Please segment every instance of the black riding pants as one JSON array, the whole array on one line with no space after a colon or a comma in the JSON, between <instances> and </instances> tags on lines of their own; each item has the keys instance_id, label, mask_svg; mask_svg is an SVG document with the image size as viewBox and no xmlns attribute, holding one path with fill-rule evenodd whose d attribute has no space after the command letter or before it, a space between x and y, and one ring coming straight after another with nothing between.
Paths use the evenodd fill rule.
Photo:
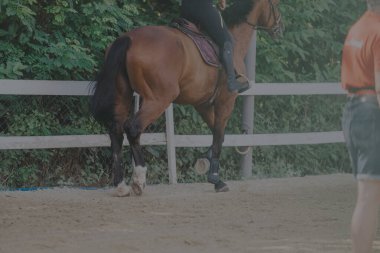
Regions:
<instances>
[{"instance_id":1,"label":"black riding pants","mask_svg":"<svg viewBox=\"0 0 380 253\"><path fill-rule=\"evenodd\" d=\"M213 0L182 0L182 4L180 9L182 17L200 26L214 41L221 49L224 47L224 43L228 41L232 43L232 38L225 23L224 22L220 13L213 5Z\"/></svg>"}]
</instances>

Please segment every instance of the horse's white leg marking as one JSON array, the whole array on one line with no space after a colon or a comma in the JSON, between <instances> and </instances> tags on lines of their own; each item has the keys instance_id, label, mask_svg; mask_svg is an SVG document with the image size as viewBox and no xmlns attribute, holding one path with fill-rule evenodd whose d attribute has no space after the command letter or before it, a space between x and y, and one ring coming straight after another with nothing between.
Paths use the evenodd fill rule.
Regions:
<instances>
[{"instance_id":1,"label":"horse's white leg marking","mask_svg":"<svg viewBox=\"0 0 380 253\"><path fill-rule=\"evenodd\" d=\"M132 189L134 190L135 194L140 195L142 194L142 190L145 188L146 182L146 177L147 167L137 166L134 169L132 176L132 182L133 180Z\"/></svg>"}]
</instances>

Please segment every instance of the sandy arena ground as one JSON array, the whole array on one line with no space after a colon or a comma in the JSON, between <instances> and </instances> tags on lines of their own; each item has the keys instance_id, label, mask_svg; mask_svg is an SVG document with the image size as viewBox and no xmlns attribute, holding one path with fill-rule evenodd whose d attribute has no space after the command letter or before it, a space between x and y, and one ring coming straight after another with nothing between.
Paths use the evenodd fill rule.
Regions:
<instances>
[{"instance_id":1,"label":"sandy arena ground","mask_svg":"<svg viewBox=\"0 0 380 253\"><path fill-rule=\"evenodd\" d=\"M344 253L350 252L349 226L356 193L356 185L351 175L330 175L298 178L249 180L237 182L228 182L231 192L223 193L215 193L211 184L148 185L142 197L117 198L111 196L108 190L51 189L32 192L0 192L0 253L43 253L48 252L77 253L114 253L118 252L167 253L243 253L247 252L270 253L279 252L298 253ZM375 244L380 250L380 241Z\"/></svg>"}]
</instances>

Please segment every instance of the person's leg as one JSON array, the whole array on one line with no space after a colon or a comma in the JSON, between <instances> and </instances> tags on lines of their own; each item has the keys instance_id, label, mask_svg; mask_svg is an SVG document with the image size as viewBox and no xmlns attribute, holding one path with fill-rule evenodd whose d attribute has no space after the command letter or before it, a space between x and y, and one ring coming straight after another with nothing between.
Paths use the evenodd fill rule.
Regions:
<instances>
[{"instance_id":1,"label":"person's leg","mask_svg":"<svg viewBox=\"0 0 380 253\"><path fill-rule=\"evenodd\" d=\"M212 5L212 1L198 0L186 0L182 2L181 12L181 16L192 22L200 24L202 29L204 29L214 42L218 45L221 50L221 61L226 71L228 88L232 92L240 92L246 91L249 87L249 82L243 83L237 81L235 71L233 57L234 46L233 43L233 39L219 11Z\"/></svg>"},{"instance_id":2,"label":"person's leg","mask_svg":"<svg viewBox=\"0 0 380 253\"><path fill-rule=\"evenodd\" d=\"M379 154L380 148L380 111L376 96L351 96L348 101L343 114L342 127L353 168L353 174L358 180L358 188L357 199L351 222L351 232L353 251L355 253L367 253L372 252L372 246L376 233L380 203L380 158Z\"/></svg>"},{"instance_id":3,"label":"person's leg","mask_svg":"<svg viewBox=\"0 0 380 253\"><path fill-rule=\"evenodd\" d=\"M354 253L368 253L372 252L372 246L376 233L378 221L378 214L380 203L380 180L358 180L358 193L356 205L352 218L351 227L351 231L353 250Z\"/></svg>"},{"instance_id":4,"label":"person's leg","mask_svg":"<svg viewBox=\"0 0 380 253\"><path fill-rule=\"evenodd\" d=\"M211 38L220 48L223 48L224 42L228 41L232 42L232 37L229 32L223 20L219 11L213 6L212 1L206 0L184 0L181 9L181 16L186 19L192 22L200 25L201 27Z\"/></svg>"},{"instance_id":5,"label":"person's leg","mask_svg":"<svg viewBox=\"0 0 380 253\"><path fill-rule=\"evenodd\" d=\"M236 77L234 65L234 48L233 39L230 33L219 12L214 8L210 8L208 12L210 14L205 17L205 21L203 24L203 28L207 31L210 36L218 45L221 50L221 60L226 71L228 88L232 92L236 92L240 93L246 91L249 87L249 83L242 83L236 80Z\"/></svg>"}]
</instances>

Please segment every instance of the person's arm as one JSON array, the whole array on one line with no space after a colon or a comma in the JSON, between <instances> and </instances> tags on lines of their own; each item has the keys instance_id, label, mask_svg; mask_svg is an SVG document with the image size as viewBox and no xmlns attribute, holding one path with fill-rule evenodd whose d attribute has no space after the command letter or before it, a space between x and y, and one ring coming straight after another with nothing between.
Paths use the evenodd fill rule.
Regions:
<instances>
[{"instance_id":1,"label":"person's arm","mask_svg":"<svg viewBox=\"0 0 380 253\"><path fill-rule=\"evenodd\" d=\"M376 42L373 53L374 55L374 63L375 81L375 88L378 102L380 107L380 40L379 38Z\"/></svg>"},{"instance_id":2,"label":"person's arm","mask_svg":"<svg viewBox=\"0 0 380 253\"><path fill-rule=\"evenodd\" d=\"M378 72L375 72L375 86L377 97L377 99L380 107L380 71L376 71Z\"/></svg>"},{"instance_id":3,"label":"person's arm","mask_svg":"<svg viewBox=\"0 0 380 253\"><path fill-rule=\"evenodd\" d=\"M226 7L226 0L219 0L218 7L219 9L223 11Z\"/></svg>"},{"instance_id":4,"label":"person's arm","mask_svg":"<svg viewBox=\"0 0 380 253\"><path fill-rule=\"evenodd\" d=\"M374 69L373 68L375 80L375 89L377 97L378 102L380 107L380 37L378 36L376 36L374 41L373 44L372 49ZM379 33L376 34L379 35Z\"/></svg>"}]
</instances>

